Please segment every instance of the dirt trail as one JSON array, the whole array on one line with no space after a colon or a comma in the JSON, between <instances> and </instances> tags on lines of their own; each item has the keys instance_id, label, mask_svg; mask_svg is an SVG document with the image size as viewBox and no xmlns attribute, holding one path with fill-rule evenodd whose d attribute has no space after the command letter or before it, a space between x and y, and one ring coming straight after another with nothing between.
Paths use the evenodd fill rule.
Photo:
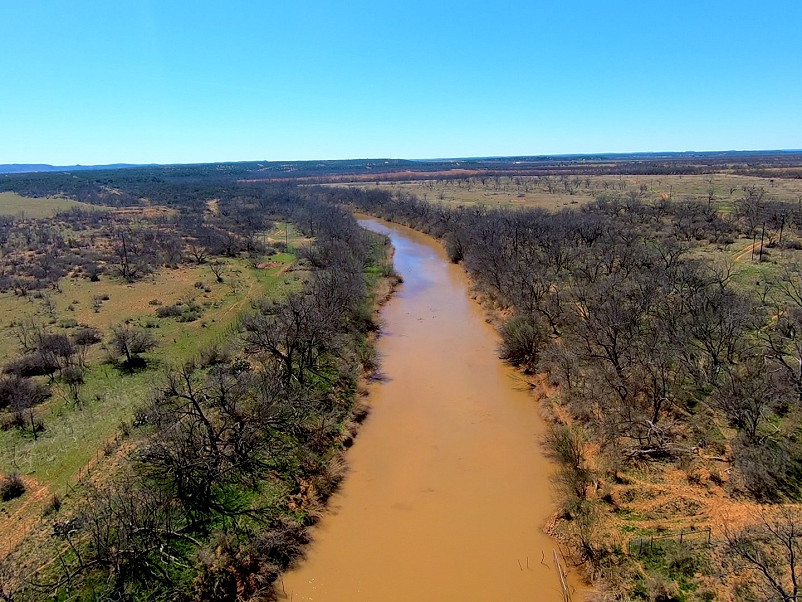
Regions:
<instances>
[{"instance_id":1,"label":"dirt trail","mask_svg":"<svg viewBox=\"0 0 802 602\"><path fill-rule=\"evenodd\" d=\"M18 505L11 512L3 511L0 515L0 559L5 558L26 536L41 519L42 512L50 499L50 489L33 478L25 476L23 480L25 484L26 490Z\"/></svg>"},{"instance_id":2,"label":"dirt trail","mask_svg":"<svg viewBox=\"0 0 802 602\"><path fill-rule=\"evenodd\" d=\"M247 291L241 300L234 303L220 315L220 319L226 318L228 316L234 311L243 307L246 301L250 301L252 297L254 289L257 284L257 280L252 280Z\"/></svg>"},{"instance_id":3,"label":"dirt trail","mask_svg":"<svg viewBox=\"0 0 802 602\"><path fill-rule=\"evenodd\" d=\"M314 540L307 560L283 579L278 588L289 601L359 602L428 601L555 601L563 599L552 558L558 544L541 530L552 510L550 465L544 458L538 442L544 427L535 398L517 373L501 364L496 353L498 338L477 303L469 298L469 283L462 269L448 263L441 249L432 239L404 228L371 221L366 227L390 234L395 248L395 265L405 282L382 310L383 334L378 342L384 380L370 385L369 398L372 411L348 456L350 471L340 492L332 498L330 511L312 533Z\"/></svg>"},{"instance_id":4,"label":"dirt trail","mask_svg":"<svg viewBox=\"0 0 802 602\"><path fill-rule=\"evenodd\" d=\"M753 251L757 250L760 244L758 241L754 243L750 244L742 251L737 254L733 259L735 262L743 260L743 259L747 254L751 255Z\"/></svg>"}]
</instances>

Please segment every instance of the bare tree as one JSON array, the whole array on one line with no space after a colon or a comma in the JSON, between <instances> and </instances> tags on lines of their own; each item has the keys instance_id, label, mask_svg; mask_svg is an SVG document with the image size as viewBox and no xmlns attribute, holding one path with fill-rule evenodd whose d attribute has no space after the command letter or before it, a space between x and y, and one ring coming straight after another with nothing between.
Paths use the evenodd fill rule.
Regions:
<instances>
[{"instance_id":1,"label":"bare tree","mask_svg":"<svg viewBox=\"0 0 802 602\"><path fill-rule=\"evenodd\" d=\"M125 228L117 230L114 234L114 265L118 275L127 281L132 282L151 271L154 259L156 241L150 240L145 240L149 235L145 232Z\"/></svg>"},{"instance_id":2,"label":"bare tree","mask_svg":"<svg viewBox=\"0 0 802 602\"><path fill-rule=\"evenodd\" d=\"M225 264L220 261L214 261L209 264L210 269L216 278L217 283L223 283L223 275L225 272Z\"/></svg>"},{"instance_id":3,"label":"bare tree","mask_svg":"<svg viewBox=\"0 0 802 602\"><path fill-rule=\"evenodd\" d=\"M796 602L799 598L799 584L802 556L802 532L798 511L786 506L771 515L767 510L762 513L760 522L746 527L738 531L725 531L726 548L730 555L733 571L743 577L744 572L749 575L749 579L740 579L741 585L762 600L780 600L784 602Z\"/></svg>"},{"instance_id":4,"label":"bare tree","mask_svg":"<svg viewBox=\"0 0 802 602\"><path fill-rule=\"evenodd\" d=\"M131 366L141 362L140 354L154 348L157 344L155 339L151 333L143 328L133 327L129 325L119 325L112 328L112 336L110 342L111 348L117 357L124 356L124 365Z\"/></svg>"},{"instance_id":5,"label":"bare tree","mask_svg":"<svg viewBox=\"0 0 802 602\"><path fill-rule=\"evenodd\" d=\"M45 332L44 326L36 321L33 317L28 317L19 322L14 325L13 330L14 335L18 342L23 352L28 353L32 352L38 347L39 343Z\"/></svg>"},{"instance_id":6,"label":"bare tree","mask_svg":"<svg viewBox=\"0 0 802 602\"><path fill-rule=\"evenodd\" d=\"M205 262L209 254L207 246L195 238L188 243L187 247L189 254L195 261L199 265Z\"/></svg>"},{"instance_id":7,"label":"bare tree","mask_svg":"<svg viewBox=\"0 0 802 602\"><path fill-rule=\"evenodd\" d=\"M761 427L771 419L777 406L781 403L784 391L776 374L768 369L762 357L748 359L738 366L727 370L722 383L710 398L711 404L722 412L731 425L744 433L749 442L759 443Z\"/></svg>"}]
</instances>

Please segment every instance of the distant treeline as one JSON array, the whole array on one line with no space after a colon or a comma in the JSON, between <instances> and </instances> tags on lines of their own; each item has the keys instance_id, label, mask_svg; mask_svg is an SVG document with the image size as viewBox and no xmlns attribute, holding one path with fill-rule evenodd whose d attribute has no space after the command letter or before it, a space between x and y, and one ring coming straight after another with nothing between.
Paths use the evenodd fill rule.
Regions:
<instances>
[{"instance_id":1,"label":"distant treeline","mask_svg":"<svg viewBox=\"0 0 802 602\"><path fill-rule=\"evenodd\" d=\"M16 174L0 174L0 191L13 191L30 197L63 196L87 202L109 205L135 204L144 199L160 204L184 204L193 193L202 190L223 194L241 181L340 181L350 179L374 180L458 178L468 175L498 176L611 175L694 175L721 172L775 178L802 178L802 151L745 151L738 152L680 153L647 153L452 159L417 161L391 159L278 162L274 161L130 167L123 169L108 169Z\"/></svg>"}]
</instances>

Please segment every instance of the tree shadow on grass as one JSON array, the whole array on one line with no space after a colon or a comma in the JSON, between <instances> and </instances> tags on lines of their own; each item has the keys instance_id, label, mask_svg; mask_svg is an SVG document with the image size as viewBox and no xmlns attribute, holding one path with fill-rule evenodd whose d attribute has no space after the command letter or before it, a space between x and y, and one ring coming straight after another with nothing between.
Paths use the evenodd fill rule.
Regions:
<instances>
[{"instance_id":1,"label":"tree shadow on grass","mask_svg":"<svg viewBox=\"0 0 802 602\"><path fill-rule=\"evenodd\" d=\"M115 362L113 365L119 372L130 375L142 372L148 369L149 365L146 359L141 357L133 357L129 360L124 360L120 362Z\"/></svg>"}]
</instances>

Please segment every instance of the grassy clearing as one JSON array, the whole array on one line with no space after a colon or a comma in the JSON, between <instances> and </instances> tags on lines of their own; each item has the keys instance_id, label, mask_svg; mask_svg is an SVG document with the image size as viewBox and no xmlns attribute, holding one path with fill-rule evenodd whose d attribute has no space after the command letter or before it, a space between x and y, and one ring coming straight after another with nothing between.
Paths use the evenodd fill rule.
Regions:
<instances>
[{"instance_id":1,"label":"grassy clearing","mask_svg":"<svg viewBox=\"0 0 802 602\"><path fill-rule=\"evenodd\" d=\"M302 245L309 244L312 239L303 235L298 229L296 225L289 222L279 222L268 232L264 233L264 242L276 246L284 244L288 251L295 249Z\"/></svg>"},{"instance_id":2,"label":"grassy clearing","mask_svg":"<svg viewBox=\"0 0 802 602\"><path fill-rule=\"evenodd\" d=\"M99 210L97 206L62 198L27 198L12 192L0 192L0 215L28 218L42 218L53 217L60 211L65 211L77 206L89 210Z\"/></svg>"},{"instance_id":3,"label":"grassy clearing","mask_svg":"<svg viewBox=\"0 0 802 602\"><path fill-rule=\"evenodd\" d=\"M524 191L507 184L498 189L492 183L482 184L461 185L448 181L413 181L409 182L393 182L336 184L336 186L356 187L365 189L374 188L409 194L430 202L469 206L476 205L511 208L520 207L533 207L551 210L580 206L593 200L593 196L582 191L574 194L560 193L549 193L545 191Z\"/></svg>"},{"instance_id":4,"label":"grassy clearing","mask_svg":"<svg viewBox=\"0 0 802 602\"><path fill-rule=\"evenodd\" d=\"M222 283L217 283L208 266L204 265L161 271L145 281L129 284L113 280L89 281L81 278L64 281L61 293L52 293L56 309L52 317L54 330L69 332L69 328L59 328L58 324L75 323L98 327L106 334L111 325L130 320L151 327L160 346L147 355L149 369L133 374L123 373L104 361L106 353L98 347L94 350L81 392L81 403L78 407L59 386L53 386L53 397L37 409L47 428L35 441L31 434L13 429L0 432L0 472L18 470L25 475L31 475L53 491L63 491L116 433L122 423L131 421L135 407L145 399L166 368L188 361L204 347L216 342L224 342L239 315L254 299L264 296L277 297L299 287L303 280L302 273L286 271L295 259L290 253L269 257L269 268L257 269L242 259L227 259ZM41 314L41 302L4 294L0 299L4 360L16 354L16 345L10 330L10 322L26 315ZM157 300L163 305L192 300L202 309L202 317L191 322L179 322L172 318L157 318L151 300ZM107 294L98 311L93 310L93 297Z\"/></svg>"},{"instance_id":5,"label":"grassy clearing","mask_svg":"<svg viewBox=\"0 0 802 602\"><path fill-rule=\"evenodd\" d=\"M470 178L461 180L432 180L385 182L358 182L332 185L364 188L375 188L414 195L429 202L463 205L480 205L507 207L528 207L555 210L578 207L591 201L601 194L632 195L645 202L663 199L678 200L688 199L713 203L720 211L732 211L735 202L743 195L745 187L763 188L766 200L802 202L802 180L762 178L719 173L704 175L556 176L541 178L527 176Z\"/></svg>"}]
</instances>

